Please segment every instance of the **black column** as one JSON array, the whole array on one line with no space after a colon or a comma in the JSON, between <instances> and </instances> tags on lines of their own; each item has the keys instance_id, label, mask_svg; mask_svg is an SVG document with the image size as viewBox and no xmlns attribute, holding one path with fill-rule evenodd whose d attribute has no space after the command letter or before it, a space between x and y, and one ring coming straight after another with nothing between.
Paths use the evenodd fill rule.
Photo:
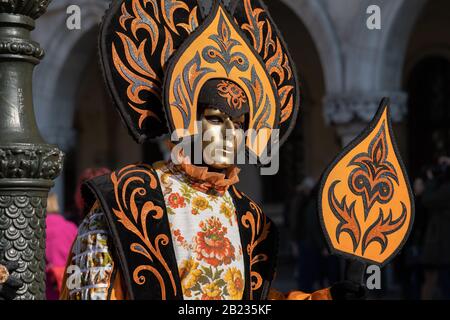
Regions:
<instances>
[{"instance_id":1,"label":"black column","mask_svg":"<svg viewBox=\"0 0 450 320\"><path fill-rule=\"evenodd\" d=\"M48 191L53 185L53 181L61 172L63 155L57 148L44 142L36 126L32 97L32 77L34 68L45 55L39 44L31 40L30 33L34 28L34 21L45 12L50 0L1 0L0 5L0 249L4 249L6 261L19 261L20 267L14 274L24 282L17 299L45 299L45 216L46 202Z\"/></svg>"}]
</instances>

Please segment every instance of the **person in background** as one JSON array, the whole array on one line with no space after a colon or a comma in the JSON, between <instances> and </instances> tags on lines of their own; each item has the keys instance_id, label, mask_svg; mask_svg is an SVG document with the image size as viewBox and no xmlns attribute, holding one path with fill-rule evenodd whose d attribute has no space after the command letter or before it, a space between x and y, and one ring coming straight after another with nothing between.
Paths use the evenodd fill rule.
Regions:
<instances>
[{"instance_id":1,"label":"person in background","mask_svg":"<svg viewBox=\"0 0 450 320\"><path fill-rule=\"evenodd\" d=\"M437 164L427 171L427 182L423 191L422 198L422 204L429 214L427 229L425 235L423 257L423 261L425 268L425 282L422 289L422 298L427 300L432 299L436 296L435 289L440 289L441 298L446 299L450 299L450 204L450 157L443 156L438 159Z\"/></svg>"},{"instance_id":2,"label":"person in background","mask_svg":"<svg viewBox=\"0 0 450 320\"><path fill-rule=\"evenodd\" d=\"M424 270L422 260L424 237L427 226L428 216L426 208L422 205L422 196L425 190L426 170L414 180L415 212L414 226L411 232L409 239L404 248L395 262L396 273L401 283L403 298L410 300L419 300L421 297L421 287L424 280Z\"/></svg>"},{"instance_id":3,"label":"person in background","mask_svg":"<svg viewBox=\"0 0 450 320\"><path fill-rule=\"evenodd\" d=\"M57 195L54 193L50 193L48 197L47 204L46 231L47 236L46 241L46 294L47 300L58 300L66 263L73 242L77 233L77 228L75 224L66 220L60 213Z\"/></svg>"},{"instance_id":4,"label":"person in background","mask_svg":"<svg viewBox=\"0 0 450 320\"><path fill-rule=\"evenodd\" d=\"M314 187L316 182L312 177L305 177L300 184L296 185L290 193L288 197L289 200L284 211L284 216L285 226L289 231L291 239L297 238L298 234L299 220L301 220L302 216L301 210L309 200L310 195L311 191Z\"/></svg>"},{"instance_id":5,"label":"person in background","mask_svg":"<svg viewBox=\"0 0 450 320\"><path fill-rule=\"evenodd\" d=\"M299 189L297 196L301 198L297 203L299 205L291 207L298 217L296 224L298 247L297 269L298 275L298 285L306 290L313 290L321 286L327 286L335 282L339 281L340 271L339 259L335 256L329 254L323 234L318 215L317 200L320 187L320 183L313 184L313 179L304 180L303 187Z\"/></svg>"},{"instance_id":6,"label":"person in background","mask_svg":"<svg viewBox=\"0 0 450 320\"><path fill-rule=\"evenodd\" d=\"M99 168L89 168L85 169L79 177L78 180L76 189L74 203L75 201L76 217L76 221L78 225L82 222L85 216L85 212L83 212L84 208L84 200L81 193L81 187L83 183L87 181L96 177L111 173L110 169L103 167Z\"/></svg>"}]
</instances>

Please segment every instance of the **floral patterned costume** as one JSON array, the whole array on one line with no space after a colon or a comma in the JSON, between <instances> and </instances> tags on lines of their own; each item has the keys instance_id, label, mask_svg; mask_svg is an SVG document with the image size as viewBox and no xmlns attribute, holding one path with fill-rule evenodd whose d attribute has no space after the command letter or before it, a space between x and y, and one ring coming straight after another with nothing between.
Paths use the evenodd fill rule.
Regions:
<instances>
[{"instance_id":1,"label":"floral patterned costume","mask_svg":"<svg viewBox=\"0 0 450 320\"><path fill-rule=\"evenodd\" d=\"M176 166L171 163L159 163L153 166L155 180L159 181L161 194L164 199L168 241L161 241L160 245L171 244L173 251L172 264L168 248L158 257L158 246L145 246L145 243L152 243L151 236L143 237L142 246L132 243L127 251L135 255L142 251L147 260L160 260L176 267L177 271L169 269L164 279L161 272L151 272L155 269L165 270L164 266L150 268L148 264L143 265L139 263L125 270L118 247L121 240L114 229L101 203L100 199L96 199L90 213L80 227L78 236L74 243L67 267L66 277L61 298L88 300L159 298L163 299L228 300L274 298L279 299L287 297L273 290L269 291L275 268L276 253L272 248L274 237L268 236L276 233L271 223L254 203L249 204L256 209L257 219L253 219L249 212L239 213L236 204L236 194L245 199L234 187L228 190L229 186L237 182L238 169L232 169L226 177L218 177L218 173L211 173L203 168L192 166ZM299 292L290 293L289 298L296 299L329 299L328 289L310 295ZM126 219L116 210L112 215L118 218L119 226L127 226ZM163 280L154 282L160 285L161 290L146 285L154 278ZM140 290L153 291L148 296L140 294ZM260 251L256 251L265 241L269 244ZM79 267L80 274L74 273L71 266ZM140 193L143 189L136 188L130 194ZM130 166L129 171L136 171L138 167ZM163 239L164 234L160 234L154 239ZM109 177L102 177L114 180L114 173ZM249 226L248 233L244 233L245 226ZM128 226L127 232L136 228ZM219 186L225 182L228 187ZM156 199L146 204L156 203ZM175 294L169 297L170 290Z\"/></svg>"},{"instance_id":2,"label":"floral patterned costume","mask_svg":"<svg viewBox=\"0 0 450 320\"><path fill-rule=\"evenodd\" d=\"M184 299L219 300L226 299L241 300L244 288L243 275L245 271L243 263L242 249L234 204L227 190L223 196L211 193L207 194L192 187L191 180L181 171L177 170L173 164L158 166L157 172L162 184L164 196L167 206L168 215L172 232L172 238L176 244L175 249L182 286Z\"/></svg>"}]
</instances>

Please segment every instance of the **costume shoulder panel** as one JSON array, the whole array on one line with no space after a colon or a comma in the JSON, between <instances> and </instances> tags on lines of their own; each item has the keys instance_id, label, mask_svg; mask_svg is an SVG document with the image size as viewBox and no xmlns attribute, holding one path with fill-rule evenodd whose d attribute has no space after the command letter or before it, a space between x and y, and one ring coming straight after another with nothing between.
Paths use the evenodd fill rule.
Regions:
<instances>
[{"instance_id":1,"label":"costume shoulder panel","mask_svg":"<svg viewBox=\"0 0 450 320\"><path fill-rule=\"evenodd\" d=\"M138 164L125 167L108 175L92 179L85 184L84 194L99 200L106 217L109 229L113 239L117 256L128 292L131 299L155 300L181 299L182 295L178 274L171 271L176 269L176 260L171 237L164 199L157 173L153 167L145 164Z\"/></svg>"},{"instance_id":2,"label":"costume shoulder panel","mask_svg":"<svg viewBox=\"0 0 450 320\"><path fill-rule=\"evenodd\" d=\"M243 193L232 187L230 193L235 203L236 208L241 231L241 239L243 247L244 258L246 261L246 271L250 276L249 285L244 292L244 296L251 300L255 300L266 299L274 276L277 262L279 237L277 227L270 218L265 215L259 206Z\"/></svg>"}]
</instances>

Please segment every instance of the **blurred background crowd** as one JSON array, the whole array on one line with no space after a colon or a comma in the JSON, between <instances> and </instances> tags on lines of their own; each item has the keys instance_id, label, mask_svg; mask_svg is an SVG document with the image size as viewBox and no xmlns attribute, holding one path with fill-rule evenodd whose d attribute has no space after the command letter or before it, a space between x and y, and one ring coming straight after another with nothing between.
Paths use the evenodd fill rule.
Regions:
<instances>
[{"instance_id":1,"label":"blurred background crowd","mask_svg":"<svg viewBox=\"0 0 450 320\"><path fill-rule=\"evenodd\" d=\"M284 291L295 289L309 291L326 286L342 277L344 264L342 260L328 254L316 214L317 184L323 171L336 154L364 128L373 116L383 95L392 99L392 113L397 140L416 195L416 219L411 237L400 256L382 271L382 289L370 293L375 297L399 299L425 299L450 298L450 0L268 0L267 4L273 17L283 33L297 66L302 92L300 117L292 135L282 148L280 172L274 176L260 176L257 168L249 166L242 169L240 188L258 202L282 230L282 248L275 286ZM110 0L58 0L51 3L47 14L38 20L33 36L46 49L47 55L36 71L34 94L35 107L39 128L47 142L57 144L66 154L64 170L49 198L48 233L47 253L49 298L56 297L65 257L76 234L76 227L82 218L79 209L82 204L79 189L81 181L127 164L142 161L153 162L167 157L167 149L162 140L141 146L133 142L112 106L104 87L96 53L98 26ZM74 3L81 8L81 27L78 31L66 28L67 8ZM375 4L380 10L380 29L367 28L368 8Z\"/></svg>"}]
</instances>

